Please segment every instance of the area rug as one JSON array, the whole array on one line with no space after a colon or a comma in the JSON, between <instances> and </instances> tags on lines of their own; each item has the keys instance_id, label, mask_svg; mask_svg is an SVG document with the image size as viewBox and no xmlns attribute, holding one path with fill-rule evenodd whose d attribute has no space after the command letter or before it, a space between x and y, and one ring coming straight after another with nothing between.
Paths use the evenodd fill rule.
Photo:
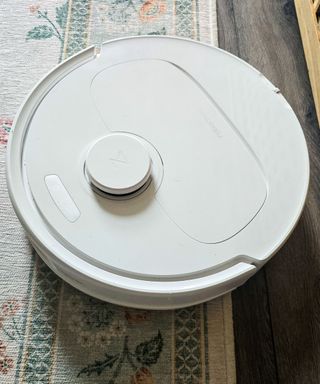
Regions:
<instances>
[{"instance_id":1,"label":"area rug","mask_svg":"<svg viewBox=\"0 0 320 384\"><path fill-rule=\"evenodd\" d=\"M123 383L230 384L235 383L235 372L231 297L227 295L205 304L179 310L155 312L125 308L102 302L83 294L62 281L45 265L32 249L13 211L9 201L5 181L5 154L7 141L14 117L21 102L35 83L57 63L91 44L97 44L112 38L131 35L157 34L182 36L217 45L216 10L215 0L46 0L35 2L2 0L0 4L0 256L0 383L92 383L119 384ZM55 146L58 150L64 139L64 133L57 125Z\"/></svg>"}]
</instances>

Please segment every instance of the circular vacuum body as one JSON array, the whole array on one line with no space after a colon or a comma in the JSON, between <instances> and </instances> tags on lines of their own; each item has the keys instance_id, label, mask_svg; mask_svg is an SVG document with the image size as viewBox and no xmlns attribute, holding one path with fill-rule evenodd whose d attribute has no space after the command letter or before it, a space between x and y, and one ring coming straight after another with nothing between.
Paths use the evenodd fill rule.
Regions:
<instances>
[{"instance_id":1,"label":"circular vacuum body","mask_svg":"<svg viewBox=\"0 0 320 384\"><path fill-rule=\"evenodd\" d=\"M304 136L294 112L278 90L259 72L236 57L217 48L188 40L164 37L137 37L111 41L103 44L99 52L93 47L83 51L58 66L35 87L21 108L16 118L8 149L8 187L15 210L40 256L58 275L77 288L100 299L127 306L157 309L177 308L202 302L232 290L252 276L285 242L298 220L305 201L309 178L308 154Z\"/></svg>"}]
</instances>

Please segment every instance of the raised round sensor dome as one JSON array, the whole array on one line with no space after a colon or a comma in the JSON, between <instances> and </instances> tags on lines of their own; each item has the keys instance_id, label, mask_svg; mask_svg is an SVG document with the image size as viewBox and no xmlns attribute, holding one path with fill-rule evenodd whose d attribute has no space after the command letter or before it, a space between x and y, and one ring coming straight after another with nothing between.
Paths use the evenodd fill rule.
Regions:
<instances>
[{"instance_id":1,"label":"raised round sensor dome","mask_svg":"<svg viewBox=\"0 0 320 384\"><path fill-rule=\"evenodd\" d=\"M297 223L305 201L309 178L308 153L303 133L294 112L278 90L256 70L236 57L219 49L193 41L168 37L150 36L115 40L103 44L100 55L96 55L94 47L88 48L58 66L35 87L18 113L8 147L8 184L12 203L35 248L47 264L61 277L82 291L104 300L123 305L143 308L164 309L181 307L205 301L234 289L255 273L284 243ZM55 144L58 128L62 139L58 150Z\"/></svg>"},{"instance_id":2,"label":"raised round sensor dome","mask_svg":"<svg viewBox=\"0 0 320 384\"><path fill-rule=\"evenodd\" d=\"M116 195L125 195L135 192L145 185L149 178L151 173L151 159L147 150L139 140L138 138L131 135L120 133L108 135L96 142L89 151L85 164L87 174L91 183L99 189L104 192Z\"/></svg>"}]
</instances>

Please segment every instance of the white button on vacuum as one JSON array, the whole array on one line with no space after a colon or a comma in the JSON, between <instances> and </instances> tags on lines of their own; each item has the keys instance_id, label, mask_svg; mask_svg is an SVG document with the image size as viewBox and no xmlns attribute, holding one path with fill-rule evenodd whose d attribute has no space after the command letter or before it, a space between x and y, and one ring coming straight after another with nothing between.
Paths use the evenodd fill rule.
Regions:
<instances>
[{"instance_id":1,"label":"white button on vacuum","mask_svg":"<svg viewBox=\"0 0 320 384\"><path fill-rule=\"evenodd\" d=\"M86 162L86 172L91 183L96 187L104 192L116 195L121 195L133 193L142 187L149 179L151 172L151 159L146 149L139 139L132 135L121 133L115 133L107 136L96 142L91 148L88 154Z\"/></svg>"}]
</instances>

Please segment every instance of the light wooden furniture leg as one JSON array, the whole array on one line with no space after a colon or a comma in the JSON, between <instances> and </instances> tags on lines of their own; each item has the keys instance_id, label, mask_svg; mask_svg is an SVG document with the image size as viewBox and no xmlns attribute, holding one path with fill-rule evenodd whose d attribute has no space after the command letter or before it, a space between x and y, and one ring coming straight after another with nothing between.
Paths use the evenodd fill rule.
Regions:
<instances>
[{"instance_id":1,"label":"light wooden furniture leg","mask_svg":"<svg viewBox=\"0 0 320 384\"><path fill-rule=\"evenodd\" d=\"M316 109L317 113L318 121L320 124L320 24L319 20L320 8L320 0L295 0L295 4L300 30L302 40L307 64Z\"/></svg>"}]
</instances>

